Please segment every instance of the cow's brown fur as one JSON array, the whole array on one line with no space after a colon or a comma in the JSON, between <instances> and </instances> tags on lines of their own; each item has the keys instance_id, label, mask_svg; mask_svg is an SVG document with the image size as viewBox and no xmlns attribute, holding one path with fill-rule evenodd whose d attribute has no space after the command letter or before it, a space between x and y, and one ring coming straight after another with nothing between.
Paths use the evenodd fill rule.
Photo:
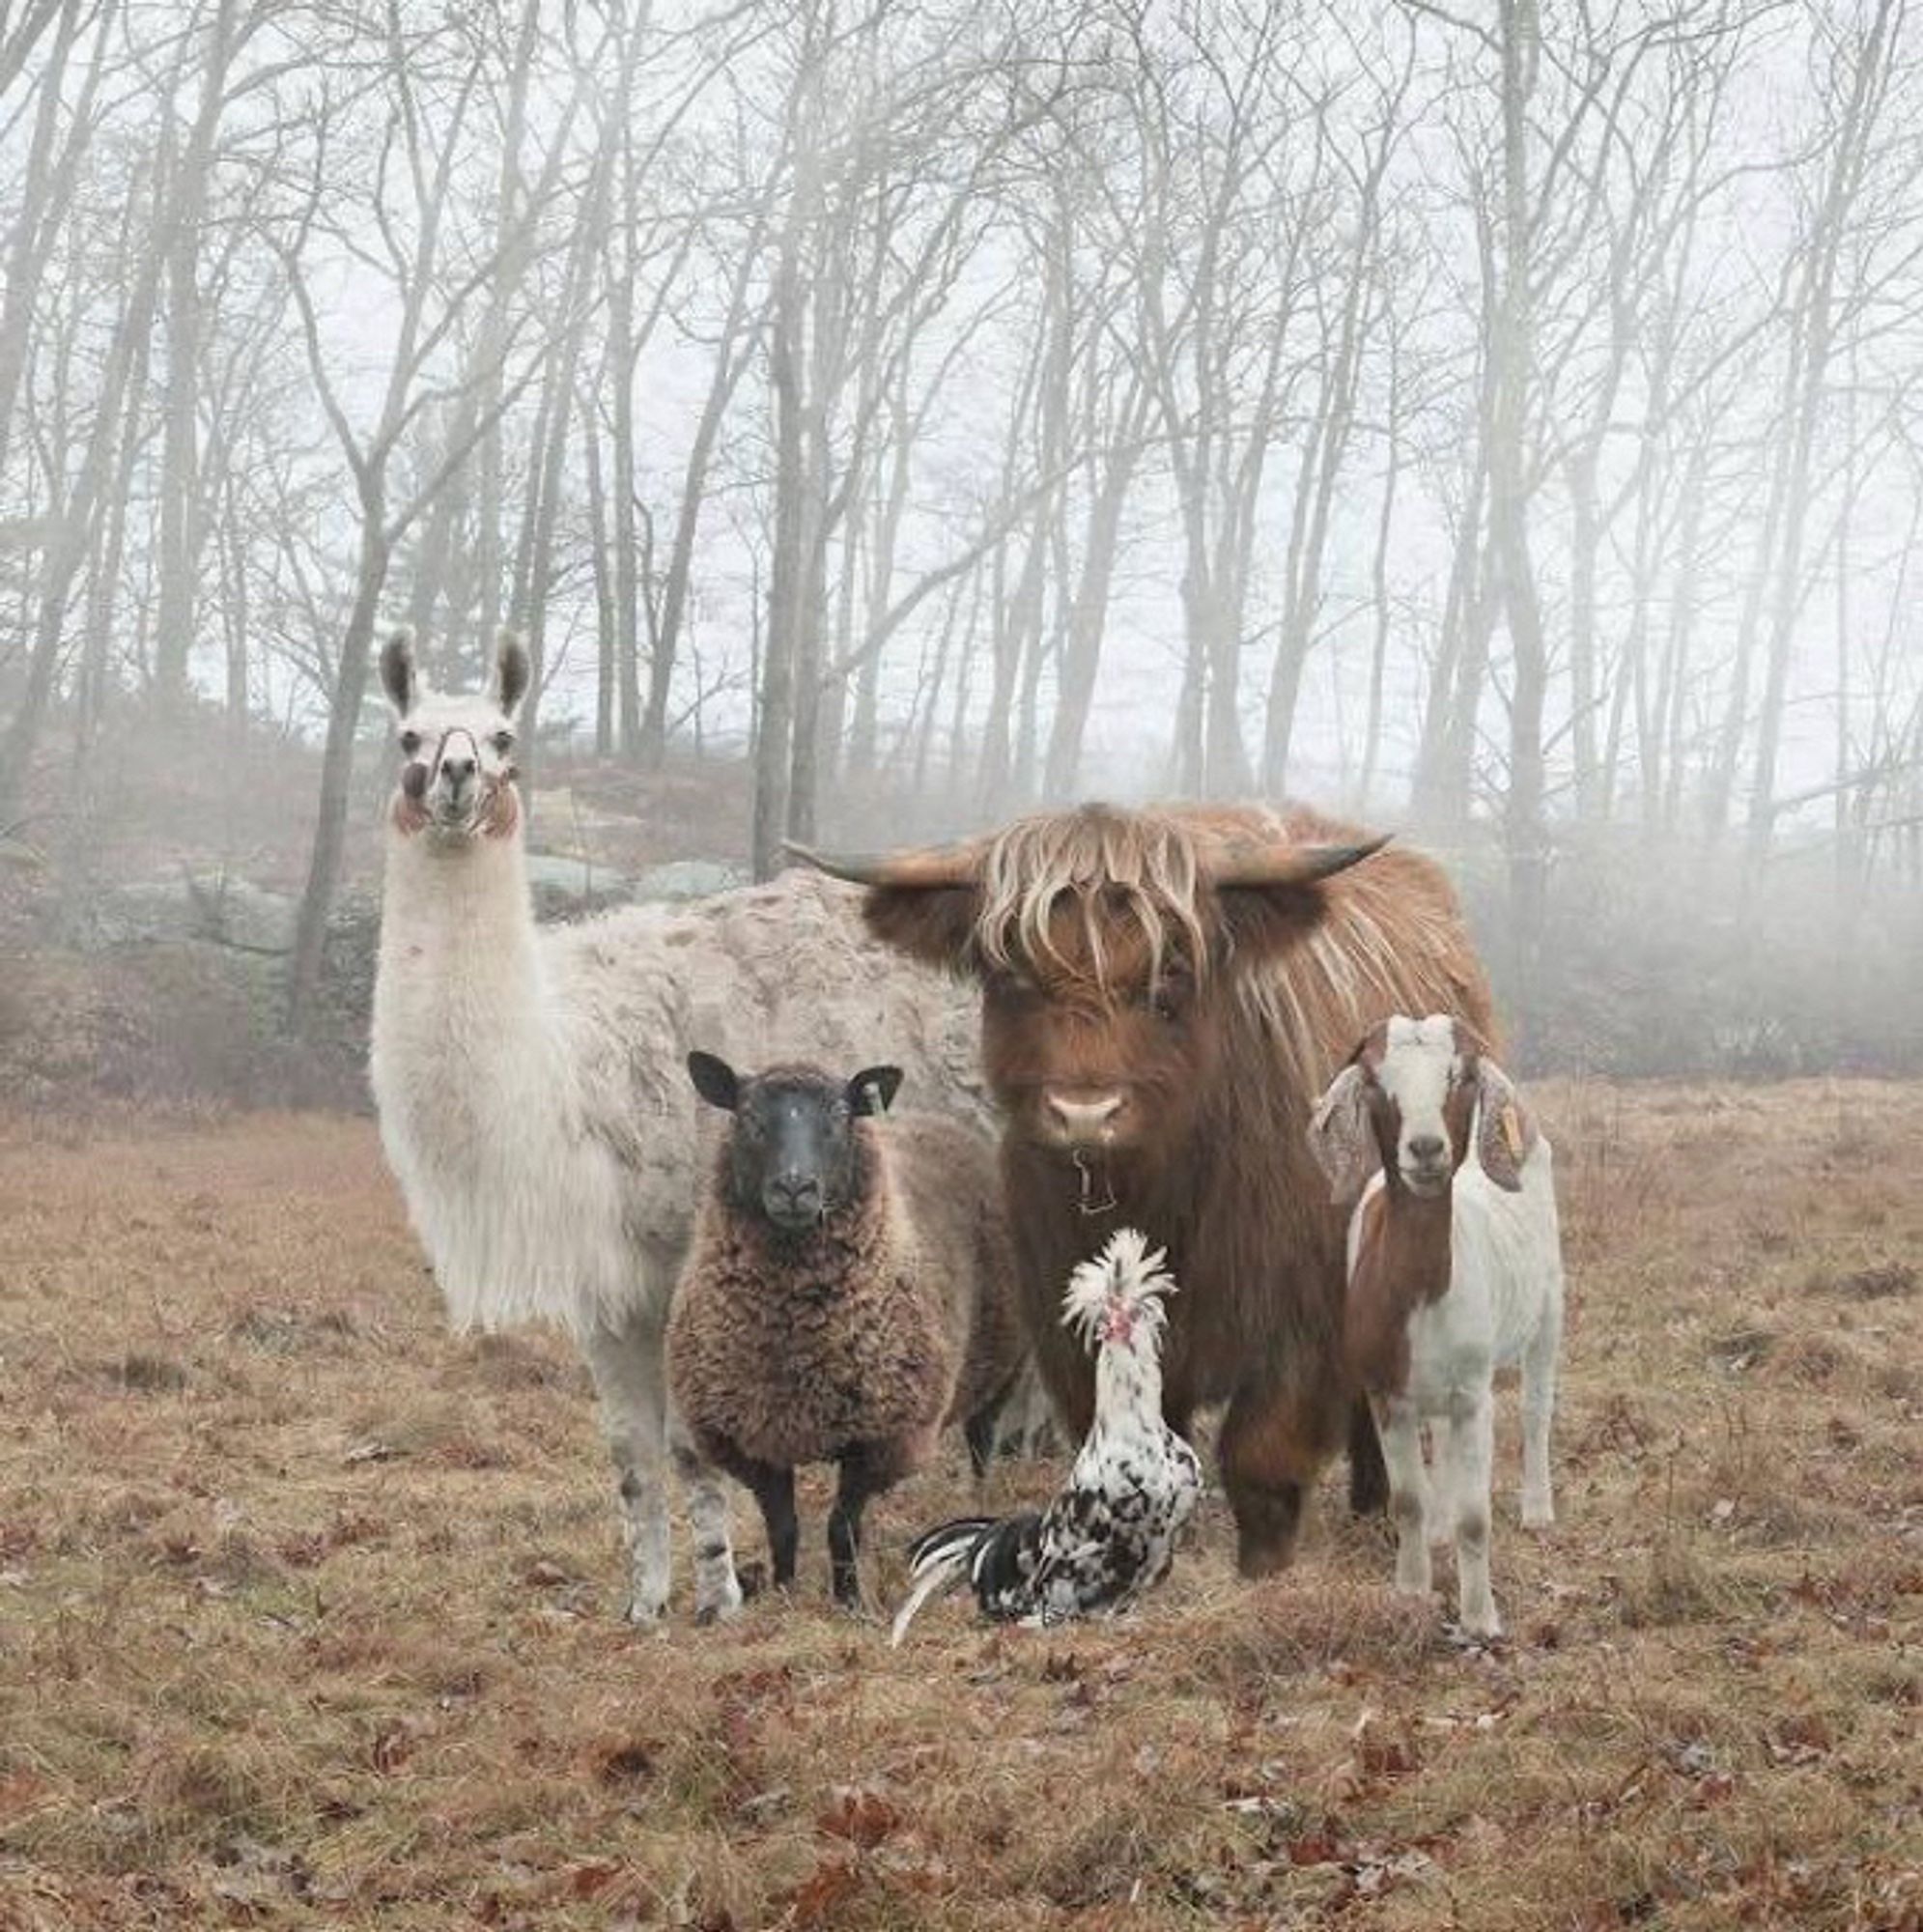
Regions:
<instances>
[{"instance_id":1,"label":"cow's brown fur","mask_svg":"<svg viewBox=\"0 0 1923 1932\"><path fill-rule=\"evenodd\" d=\"M1173 1306L1165 1361L1165 1409L1179 1429L1199 1405L1228 1403L1220 1454L1247 1573L1260 1575L1288 1561L1305 1484L1341 1444L1357 1409L1343 1350L1343 1216L1328 1203L1302 1131L1318 1094L1359 1036L1393 1011L1450 1009L1493 1035L1488 990L1447 880L1431 860L1394 848L1320 884L1218 889L1207 876L1211 858L1253 842L1350 843L1362 835L1306 809L1184 808L1134 812L1094 806L1025 820L982 842L972 886L874 888L865 904L871 930L911 953L982 978L984 1070L1008 1118L1002 1153L1025 1322L1052 1396L1072 1430L1086 1429L1093 1403L1089 1362L1059 1327L1060 1284L1116 1227L1137 1225L1166 1248L1184 1292ZM1097 1173L1087 1194L1070 1151L1049 1141L1049 1091L1121 1093L1114 1149L1083 1158ZM1381 1480L1370 1432L1353 1435L1371 1463L1358 1501Z\"/></svg>"}]
</instances>

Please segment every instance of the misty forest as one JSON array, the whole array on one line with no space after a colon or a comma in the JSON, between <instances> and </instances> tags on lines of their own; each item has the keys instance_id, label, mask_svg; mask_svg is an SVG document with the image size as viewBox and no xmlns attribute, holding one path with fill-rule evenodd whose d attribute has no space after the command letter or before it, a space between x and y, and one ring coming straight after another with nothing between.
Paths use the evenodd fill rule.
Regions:
<instances>
[{"instance_id":1,"label":"misty forest","mask_svg":"<svg viewBox=\"0 0 1923 1932\"><path fill-rule=\"evenodd\" d=\"M198 936L216 934L230 884L297 898L251 1000L269 1035L324 1036L369 853L388 722L369 671L383 626L410 623L435 681L473 682L500 624L527 635L537 670L523 735L536 848L579 861L578 893L643 859L702 859L766 877L782 841L972 831L1041 801L1293 795L1422 840L1453 863L1536 1063L1637 1072L1914 1065L1923 1041L1913 960L1923 874L1923 667L1910 613L1923 474L1915 380L1923 335L1923 72L1900 5L1231 6L377 7L34 0L3 17L5 263L0 335L0 821L37 946L73 945L103 890L196 881Z\"/></svg>"},{"instance_id":2,"label":"misty forest","mask_svg":"<svg viewBox=\"0 0 1923 1932\"><path fill-rule=\"evenodd\" d=\"M0 1932L172 1932L201 1926L534 1932L1288 1932L1923 1930L1923 20L1902 0L0 0ZM1127 1492L1143 1600L1098 1622L1121 1545L1087 1532L1065 1620L1014 1624L1043 1514L1089 1464ZM1085 1433L1095 1363L1139 1434Z\"/></svg>"}]
</instances>

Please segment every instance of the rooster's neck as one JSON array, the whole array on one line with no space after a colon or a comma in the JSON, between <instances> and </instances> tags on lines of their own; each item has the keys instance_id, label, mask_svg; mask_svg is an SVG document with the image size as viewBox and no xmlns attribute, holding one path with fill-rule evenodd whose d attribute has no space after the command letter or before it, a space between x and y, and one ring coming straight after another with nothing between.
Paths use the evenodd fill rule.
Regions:
<instances>
[{"instance_id":1,"label":"rooster's neck","mask_svg":"<svg viewBox=\"0 0 1923 1932\"><path fill-rule=\"evenodd\" d=\"M1151 1347L1109 1345L1101 1349L1096 1367L1096 1416L1098 1425L1105 1420L1118 1420L1128 1416L1145 1416L1160 1420L1162 1382L1159 1361Z\"/></svg>"}]
</instances>

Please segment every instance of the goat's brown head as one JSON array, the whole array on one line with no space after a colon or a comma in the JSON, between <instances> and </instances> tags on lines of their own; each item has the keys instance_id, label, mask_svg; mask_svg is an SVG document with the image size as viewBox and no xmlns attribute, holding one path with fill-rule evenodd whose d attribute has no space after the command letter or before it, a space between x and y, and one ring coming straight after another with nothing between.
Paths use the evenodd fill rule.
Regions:
<instances>
[{"instance_id":1,"label":"goat's brown head","mask_svg":"<svg viewBox=\"0 0 1923 1932\"><path fill-rule=\"evenodd\" d=\"M824 869L870 887L865 918L878 936L923 961L976 976L983 986L983 1065L991 1087L1022 1139L1061 1151L1150 1152L1180 1142L1220 1070L1222 1007L1237 975L1303 939L1322 916L1320 881L1367 857L1381 844L1306 845L1254 836L1241 819L1211 826L1195 818L1093 805L1022 820L986 838L948 848L853 860L800 854Z\"/></svg>"},{"instance_id":2,"label":"goat's brown head","mask_svg":"<svg viewBox=\"0 0 1923 1932\"><path fill-rule=\"evenodd\" d=\"M416 664L410 631L392 632L381 653L381 680L396 716L401 769L389 814L392 825L405 836L429 835L438 846L456 848L478 837L506 837L521 819L515 769L516 719L529 683L530 664L525 646L514 633L501 633L493 678L485 695L463 696L438 694L427 687Z\"/></svg>"},{"instance_id":3,"label":"goat's brown head","mask_svg":"<svg viewBox=\"0 0 1923 1932\"><path fill-rule=\"evenodd\" d=\"M1443 1013L1419 1020L1396 1015L1371 1031L1325 1092L1309 1127L1310 1144L1339 1204L1355 1200L1378 1166L1391 1187L1420 1198L1444 1197L1470 1150L1473 1131L1478 1161L1490 1179L1511 1192L1520 1188L1520 1169L1537 1138L1537 1127L1510 1081L1467 1024Z\"/></svg>"}]
</instances>

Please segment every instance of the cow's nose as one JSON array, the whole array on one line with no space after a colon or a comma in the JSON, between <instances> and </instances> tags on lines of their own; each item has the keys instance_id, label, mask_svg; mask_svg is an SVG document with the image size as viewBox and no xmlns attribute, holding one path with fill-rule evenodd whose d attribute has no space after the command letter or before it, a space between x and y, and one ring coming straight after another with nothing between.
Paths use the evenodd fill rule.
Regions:
<instances>
[{"instance_id":1,"label":"cow's nose","mask_svg":"<svg viewBox=\"0 0 1923 1932\"><path fill-rule=\"evenodd\" d=\"M1123 1104L1123 1095L1119 1091L1051 1090L1046 1093L1046 1106L1051 1122L1070 1140L1098 1139L1112 1126Z\"/></svg>"},{"instance_id":2,"label":"cow's nose","mask_svg":"<svg viewBox=\"0 0 1923 1932\"><path fill-rule=\"evenodd\" d=\"M1441 1164L1447 1151L1447 1144L1442 1137L1434 1135L1411 1136L1407 1144L1409 1154L1417 1164L1424 1166L1437 1166Z\"/></svg>"}]
</instances>

